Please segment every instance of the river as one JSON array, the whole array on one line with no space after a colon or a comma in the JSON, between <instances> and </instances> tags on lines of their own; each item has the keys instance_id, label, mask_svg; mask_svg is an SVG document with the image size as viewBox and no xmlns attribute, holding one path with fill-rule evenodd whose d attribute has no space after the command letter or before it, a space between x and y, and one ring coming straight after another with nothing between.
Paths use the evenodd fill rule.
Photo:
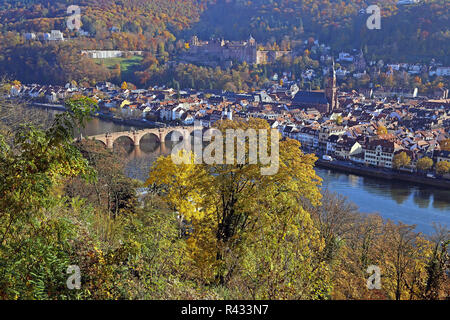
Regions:
<instances>
[{"instance_id":1,"label":"river","mask_svg":"<svg viewBox=\"0 0 450 320\"><path fill-rule=\"evenodd\" d=\"M430 235L433 231L433 223L437 223L450 228L450 190L444 190L432 187L413 185L403 182L396 182L359 176L317 168L317 174L323 178L323 188L327 188L329 191L341 194L357 205L362 213L378 213L384 218L416 225L416 230ZM152 163L161 153L169 154L171 146L167 144L162 148L154 137L148 136L143 139L140 147L134 148L124 137L120 142L128 151L126 174L130 177L143 180L147 177L149 168ZM82 131L85 136L100 134L108 132L113 132L133 130L133 127L115 124L98 119L93 119Z\"/></svg>"}]
</instances>

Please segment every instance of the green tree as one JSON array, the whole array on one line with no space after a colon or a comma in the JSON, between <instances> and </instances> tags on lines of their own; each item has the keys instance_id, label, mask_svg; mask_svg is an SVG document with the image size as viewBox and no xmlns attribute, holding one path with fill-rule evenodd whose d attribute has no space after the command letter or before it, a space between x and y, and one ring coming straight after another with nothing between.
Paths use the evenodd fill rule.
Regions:
<instances>
[{"instance_id":1,"label":"green tree","mask_svg":"<svg viewBox=\"0 0 450 320\"><path fill-rule=\"evenodd\" d=\"M105 148L102 144L94 141L85 140L75 144L85 158L89 161L89 165L96 170L96 175L97 179L88 183L80 177L73 177L66 183L65 190L66 194L73 198L79 197L84 198L104 211L111 214L115 217L121 214L129 214L136 211L137 203L137 198L135 188L139 185L135 181L125 176L124 171L125 162L122 160L125 153L117 150L114 152Z\"/></svg>"},{"instance_id":2,"label":"green tree","mask_svg":"<svg viewBox=\"0 0 450 320\"><path fill-rule=\"evenodd\" d=\"M93 178L94 174L81 154L72 144L74 129L84 123L95 106L95 101L84 97L78 97L66 101L66 107L71 111L56 116L52 125L47 129L40 129L30 125L24 125L15 135L12 143L7 143L4 136L0 135L0 211L0 296L12 298L45 299L57 291L61 292L61 279L69 258L68 241L73 229L68 222L61 219L55 219L50 213L61 201L54 189L66 178L81 175L87 178Z\"/></svg>"}]
</instances>

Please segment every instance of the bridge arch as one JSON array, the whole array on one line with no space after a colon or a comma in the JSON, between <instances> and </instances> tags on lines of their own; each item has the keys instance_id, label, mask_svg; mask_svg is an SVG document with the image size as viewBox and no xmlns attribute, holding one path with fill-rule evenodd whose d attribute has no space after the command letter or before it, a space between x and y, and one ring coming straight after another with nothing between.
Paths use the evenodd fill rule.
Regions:
<instances>
[{"instance_id":1,"label":"bridge arch","mask_svg":"<svg viewBox=\"0 0 450 320\"><path fill-rule=\"evenodd\" d=\"M186 131L182 128L176 128L169 130L165 135L165 139L164 137L165 142L168 141L173 142L171 138L175 138L174 134L179 136L178 142L182 141L185 139ZM175 142L177 142L176 140Z\"/></svg>"},{"instance_id":2,"label":"bridge arch","mask_svg":"<svg viewBox=\"0 0 450 320\"><path fill-rule=\"evenodd\" d=\"M139 136L139 142L140 150L147 154L152 153L161 148L162 143L161 142L159 132L146 132ZM146 139L150 139L148 140L146 142Z\"/></svg>"},{"instance_id":3,"label":"bridge arch","mask_svg":"<svg viewBox=\"0 0 450 320\"><path fill-rule=\"evenodd\" d=\"M92 141L96 143L100 143L105 147L107 147L107 143L102 139L98 139L94 137L95 138L89 139L87 140Z\"/></svg>"},{"instance_id":4,"label":"bridge arch","mask_svg":"<svg viewBox=\"0 0 450 320\"><path fill-rule=\"evenodd\" d=\"M161 143L160 138L161 140L161 138L158 132L148 131L150 132L145 132L139 136L139 144L140 142L145 137L151 137L151 136L155 137L158 142Z\"/></svg>"},{"instance_id":5,"label":"bridge arch","mask_svg":"<svg viewBox=\"0 0 450 320\"><path fill-rule=\"evenodd\" d=\"M121 140L123 141L126 140L130 141L133 146L135 145L135 141L131 136L127 134L122 134L124 135L119 135L114 138L112 142L113 146Z\"/></svg>"}]
</instances>

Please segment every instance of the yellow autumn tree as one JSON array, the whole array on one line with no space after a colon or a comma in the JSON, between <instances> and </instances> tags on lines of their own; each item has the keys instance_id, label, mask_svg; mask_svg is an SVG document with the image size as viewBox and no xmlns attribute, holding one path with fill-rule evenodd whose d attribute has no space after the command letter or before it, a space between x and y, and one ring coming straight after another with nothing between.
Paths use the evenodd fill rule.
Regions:
<instances>
[{"instance_id":1,"label":"yellow autumn tree","mask_svg":"<svg viewBox=\"0 0 450 320\"><path fill-rule=\"evenodd\" d=\"M450 151L450 139L445 139L440 142L440 146L442 150L446 151Z\"/></svg>"},{"instance_id":2,"label":"yellow autumn tree","mask_svg":"<svg viewBox=\"0 0 450 320\"><path fill-rule=\"evenodd\" d=\"M387 300L409 300L434 299L445 297L445 281L449 281L445 276L445 252L447 245L433 242L426 239L419 233L415 232L414 227L390 221L384 221L379 215L370 215L366 217L358 215L351 220L351 230L345 237L345 244L342 248L333 266L334 270L334 284L333 299L358 299L371 300L376 299ZM367 284L371 273L367 271L371 265L380 269L380 289L368 289Z\"/></svg>"},{"instance_id":3,"label":"yellow autumn tree","mask_svg":"<svg viewBox=\"0 0 450 320\"><path fill-rule=\"evenodd\" d=\"M377 128L377 134L378 136L385 135L388 133L387 128L385 126L381 125Z\"/></svg>"},{"instance_id":4,"label":"yellow autumn tree","mask_svg":"<svg viewBox=\"0 0 450 320\"><path fill-rule=\"evenodd\" d=\"M396 154L393 159L393 167L396 169L407 166L411 163L411 159L406 152L401 152L397 154Z\"/></svg>"},{"instance_id":5,"label":"yellow autumn tree","mask_svg":"<svg viewBox=\"0 0 450 320\"><path fill-rule=\"evenodd\" d=\"M440 175L444 175L445 174L450 173L450 162L448 161L441 161L436 164L436 173Z\"/></svg>"},{"instance_id":6,"label":"yellow autumn tree","mask_svg":"<svg viewBox=\"0 0 450 320\"><path fill-rule=\"evenodd\" d=\"M424 158L419 159L416 166L418 170L425 171L431 169L433 165L433 161L431 158L427 157L422 157Z\"/></svg>"},{"instance_id":7,"label":"yellow autumn tree","mask_svg":"<svg viewBox=\"0 0 450 320\"><path fill-rule=\"evenodd\" d=\"M216 247L215 239L211 235L214 228L214 220L211 216L212 210L207 202L205 197L212 182L212 178L206 171L204 166L194 164L194 158L193 154L186 151L180 150L177 156L181 158L189 158L188 163L175 164L170 156L158 158L152 167L150 175L146 183L148 185L157 185L163 188L164 192L164 198L172 209L178 213L178 218L181 223L185 221L189 224L183 231L186 233L190 257L193 264L198 271L200 278L211 278L215 260L208 252L214 252ZM195 232L190 231L190 226L194 227Z\"/></svg>"},{"instance_id":8,"label":"yellow autumn tree","mask_svg":"<svg viewBox=\"0 0 450 320\"><path fill-rule=\"evenodd\" d=\"M180 151L179 156L187 156L189 160L181 164L175 164L170 157L160 157L151 169L147 184L161 186L164 191L164 197L186 222L187 238L193 273L205 281L227 284L243 294L251 294L256 298L325 298L330 290L326 265L321 263L318 258L324 246L321 237L305 207L306 203L316 205L320 203L319 187L321 180L314 171L315 155L304 155L298 142L290 139L281 141L278 132L274 139L270 134L270 127L264 119L250 119L246 121L220 121L216 126L217 135L203 152L203 156L210 151L213 157L220 157L220 152L228 147L220 138L226 136L231 128L248 134L252 130L268 133L267 146L279 145L279 170L271 175L262 175L262 170L268 166L260 161L250 162L250 152L256 143L250 135L235 136L232 155L226 154L226 164L194 164L195 155ZM247 161L243 161L237 146L244 146ZM213 152L210 147L213 143L216 147Z\"/></svg>"},{"instance_id":9,"label":"yellow autumn tree","mask_svg":"<svg viewBox=\"0 0 450 320\"><path fill-rule=\"evenodd\" d=\"M388 221L384 226L382 236L378 244L378 248L379 258L378 262L382 273L382 288L389 299L404 300L423 299L422 295L425 290L427 283L427 269L428 263L433 253L433 243L427 240L420 235L414 232L414 226L408 226L400 223L396 225L392 221Z\"/></svg>"}]
</instances>

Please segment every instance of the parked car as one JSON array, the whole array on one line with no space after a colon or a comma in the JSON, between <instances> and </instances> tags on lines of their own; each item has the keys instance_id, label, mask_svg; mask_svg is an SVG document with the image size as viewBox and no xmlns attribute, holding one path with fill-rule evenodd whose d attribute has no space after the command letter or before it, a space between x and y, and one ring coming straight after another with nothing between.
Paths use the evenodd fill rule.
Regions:
<instances>
[{"instance_id":1,"label":"parked car","mask_svg":"<svg viewBox=\"0 0 450 320\"><path fill-rule=\"evenodd\" d=\"M331 156L327 155L323 155L322 159L326 161L333 161L333 158Z\"/></svg>"}]
</instances>

